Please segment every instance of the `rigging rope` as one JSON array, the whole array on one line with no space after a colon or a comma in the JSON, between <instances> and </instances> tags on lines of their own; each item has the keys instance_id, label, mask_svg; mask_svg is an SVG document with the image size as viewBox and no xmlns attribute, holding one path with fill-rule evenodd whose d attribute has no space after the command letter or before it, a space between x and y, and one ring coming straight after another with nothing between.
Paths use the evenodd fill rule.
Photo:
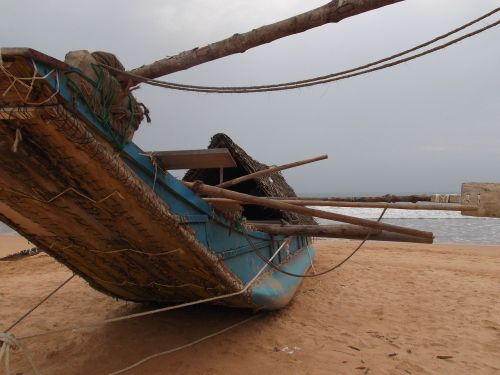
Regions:
<instances>
[{"instance_id":1,"label":"rigging rope","mask_svg":"<svg viewBox=\"0 0 500 375\"><path fill-rule=\"evenodd\" d=\"M36 375L40 375L39 374L26 348L22 345L21 341L23 340L46 336L59 333L97 327L106 324L141 317L191 306L233 297L243 294L254 284L266 269L268 265L264 264L255 275L243 288L238 291L226 294L161 308L114 318L107 319L94 323L57 329L50 331L20 337L16 337L8 332L31 313L34 310L59 290L75 276L74 274L70 277L54 290L46 297L21 317L4 332L0 332L0 343L2 343L0 350L0 364L3 359L5 363L6 374L10 375L9 358L9 354L10 348L21 348L24 354L28 359ZM206 337L198 340L179 348L151 356L135 364L130 367L114 373L118 374L139 365L145 361L160 355L175 351L190 346L231 329L250 320L247 319L243 321ZM283 249L288 247L290 237L288 237L273 254L269 260L272 261Z\"/></svg>"},{"instance_id":2,"label":"rigging rope","mask_svg":"<svg viewBox=\"0 0 500 375\"><path fill-rule=\"evenodd\" d=\"M7 333L11 330L32 312L46 301L75 277L75 274L73 274L62 283L45 297L31 308L24 314L8 327L4 332Z\"/></svg>"},{"instance_id":3,"label":"rigging rope","mask_svg":"<svg viewBox=\"0 0 500 375\"><path fill-rule=\"evenodd\" d=\"M100 326L106 324L141 317L182 308L229 298L243 294L253 285L266 269L268 265L264 264L250 281L243 288L238 291L226 294L188 302L177 305L169 306L152 310L150 310L119 317L107 319L93 323L77 326L71 326L41 333L18 337L18 340L22 340L45 336L64 332L73 331ZM273 254L269 259L271 261L285 248L288 246L290 238L287 238Z\"/></svg>"},{"instance_id":4,"label":"rigging rope","mask_svg":"<svg viewBox=\"0 0 500 375\"><path fill-rule=\"evenodd\" d=\"M250 239L246 230L243 230L243 233L247 240L247 241L251 246L253 251L257 254L260 259L272 268L277 271L286 275L294 277L303 278L312 278L322 276L331 272L339 268L349 260L353 256L357 253L369 238L373 232L370 230L362 241L351 254L344 259L339 263L331 267L324 271L320 272L314 272L314 274L298 274L286 271L282 269L276 265L271 261L266 259L265 257ZM381 214L377 220L377 222L380 222L388 208L384 208Z\"/></svg>"},{"instance_id":5,"label":"rigging rope","mask_svg":"<svg viewBox=\"0 0 500 375\"><path fill-rule=\"evenodd\" d=\"M145 78L128 72L124 72L104 64L100 64L105 68L119 74L124 75L138 82L142 82L151 85L176 90L210 93L251 93L277 91L294 89L332 82L349 78L365 74L395 66L418 58L448 47L461 41L483 32L500 24L500 20L486 26L445 43L411 56L397 60L394 59L423 48L473 25L483 20L500 11L500 6L482 16L449 32L441 35L427 42L388 57L360 66L350 69L326 75L304 80L270 85L225 87L223 86L202 86L181 84L159 80ZM395 60L382 65L378 65L391 60Z\"/></svg>"},{"instance_id":6,"label":"rigging rope","mask_svg":"<svg viewBox=\"0 0 500 375\"><path fill-rule=\"evenodd\" d=\"M0 363L4 362L5 375L10 375L10 349L21 349L24 355L27 359L35 375L39 375L40 374L27 348L21 343L20 338L17 338L12 334L8 332L12 329L36 309L49 299L52 296L74 278L75 274L73 274L63 282L45 297L26 312L7 328L4 332L0 332L0 341L1 345L0 350Z\"/></svg>"},{"instance_id":7,"label":"rigging rope","mask_svg":"<svg viewBox=\"0 0 500 375\"><path fill-rule=\"evenodd\" d=\"M238 322L218 331L191 342L178 347L173 348L162 352L156 353L146 357L139 361L125 368L113 372L107 375L116 375L121 374L139 366L146 362L150 360L158 357L164 355L170 354L175 352L195 345L206 340L222 334L237 327L247 323L261 316L261 314L257 314Z\"/></svg>"}]
</instances>

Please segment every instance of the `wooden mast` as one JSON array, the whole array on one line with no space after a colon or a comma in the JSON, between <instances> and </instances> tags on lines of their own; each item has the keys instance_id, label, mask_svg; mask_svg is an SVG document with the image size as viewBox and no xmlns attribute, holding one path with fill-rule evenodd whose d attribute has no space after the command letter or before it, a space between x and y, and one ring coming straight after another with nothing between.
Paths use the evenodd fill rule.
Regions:
<instances>
[{"instance_id":1,"label":"wooden mast","mask_svg":"<svg viewBox=\"0 0 500 375\"><path fill-rule=\"evenodd\" d=\"M322 6L312 10L272 24L266 25L242 34L237 34L225 39L199 48L195 48L181 53L129 71L129 73L146 78L153 79L198 65L207 62L237 53L242 53L252 48L295 34L330 23L336 23L346 18L399 2L404 0L334 0Z\"/></svg>"}]
</instances>

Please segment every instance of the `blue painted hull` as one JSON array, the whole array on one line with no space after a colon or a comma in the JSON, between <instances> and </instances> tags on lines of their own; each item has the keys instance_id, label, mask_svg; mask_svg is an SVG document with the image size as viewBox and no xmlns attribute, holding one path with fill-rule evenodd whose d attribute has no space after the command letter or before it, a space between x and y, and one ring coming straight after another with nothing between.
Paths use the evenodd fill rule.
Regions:
<instances>
[{"instance_id":1,"label":"blue painted hull","mask_svg":"<svg viewBox=\"0 0 500 375\"><path fill-rule=\"evenodd\" d=\"M111 269L106 269L99 274L91 267L88 252L82 254L80 261L66 251L69 246L49 246L50 239L56 236L43 235L25 224L10 212L15 211L18 215L24 207L13 198L13 193L0 196L1 202L9 208L0 212L0 218L16 229L50 254L86 279L92 286L116 297L138 301L148 301L170 303L213 297L236 292L248 285L260 271L266 270L241 296L219 300L218 303L256 309L277 309L286 305L294 297L302 278L288 276L269 267L255 252L254 245L262 255L269 259L286 239L281 236L272 237L263 232L249 231L246 238L243 232L169 173L160 173L147 155L133 142L124 147L116 161L120 171L106 171L112 177L117 178L113 173L128 173L136 179L133 183L151 196L150 200L166 212L161 212L165 225L161 226L155 217L146 217L152 211L143 204L136 212L128 212L133 217L143 217L151 222L150 232L151 246L144 240L130 235L125 224L119 229L112 227L110 219L96 213L96 220L102 220L102 243L116 243L118 237L123 237L150 258L156 255L153 244L157 247L177 247L187 256L174 258L172 265L162 258L162 265L151 263L151 267L157 267L160 282L139 283L148 267L147 259L138 259L138 255L125 252L113 260L123 268L119 273L134 277L133 282L123 280ZM73 114L75 120L71 124L73 131L76 126L82 135L86 131L94 135L92 141L95 148L99 146L99 137L109 140L109 134L103 126L89 111L87 107L73 96L64 73L67 68L61 63L28 53L18 57L15 63L36 66L39 76L45 76L44 84L58 94L57 101ZM287 271L299 274L307 273L315 253L308 237L294 236L289 241L289 246L284 248L272 262ZM84 219L76 217L66 206L78 203L82 207L81 197L65 196L66 207L63 203L56 214L88 226ZM30 218L46 231L51 231L41 211L48 208L41 202L38 211L32 211ZM12 176L12 191L28 191L28 186L22 186L21 179L16 180L11 166L5 163L5 176ZM60 131L70 148L74 136L62 122L57 128L46 130L51 132ZM70 243L75 247L89 248L83 233L74 233ZM14 123L4 116L4 134L6 138ZM37 129L24 130L34 140L38 136ZM134 196L132 189L121 193L131 202ZM203 263L213 268L215 276L203 269ZM126 210L127 204L117 200L112 203ZM100 189L86 190L86 195L97 195ZM165 244L161 243L159 231L165 229ZM86 144L74 149L84 155L85 147L91 147ZM131 264L130 271L123 266L124 259ZM44 137L50 142L61 142L53 137ZM47 121L47 127L58 121ZM56 233L62 239L63 229ZM49 149L45 157L53 157ZM100 264L101 260L96 258L93 264ZM113 277L114 283L103 280ZM161 269L169 270L161 276ZM5 108L10 103L0 102ZM184 249L183 238L188 243ZM48 115L40 115L44 120Z\"/></svg>"}]
</instances>

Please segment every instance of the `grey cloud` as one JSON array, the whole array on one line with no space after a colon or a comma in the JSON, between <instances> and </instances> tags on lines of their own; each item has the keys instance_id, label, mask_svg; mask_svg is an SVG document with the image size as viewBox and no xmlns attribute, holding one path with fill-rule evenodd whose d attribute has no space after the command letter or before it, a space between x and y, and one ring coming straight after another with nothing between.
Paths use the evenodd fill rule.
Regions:
<instances>
[{"instance_id":1,"label":"grey cloud","mask_svg":"<svg viewBox=\"0 0 500 375\"><path fill-rule=\"evenodd\" d=\"M463 180L500 181L500 154L493 152L500 137L500 77L497 70L500 65L500 29L494 29L434 55L384 71L336 83L288 92L245 95L213 95L175 92L144 86L138 94L152 111L153 125L143 125L134 140L145 149L176 149L206 147L211 134L225 132L260 161L270 164L284 163L324 153L331 155L329 160L285 172L286 176L298 191L314 193L353 192L456 191ZM70 49L107 50L116 53L127 67L133 67L250 29L321 5L326 1L158 1L89 1L74 4L60 0L46 2L3 0L0 30L3 46L30 46L60 58ZM248 85L301 79L333 72L368 62L420 43L466 22L498 6L498 1L473 2L462 0L408 0L401 3L259 47L243 54L229 57L165 77L171 81L215 85ZM454 152L428 152L429 148L450 144L455 146Z\"/></svg>"}]
</instances>

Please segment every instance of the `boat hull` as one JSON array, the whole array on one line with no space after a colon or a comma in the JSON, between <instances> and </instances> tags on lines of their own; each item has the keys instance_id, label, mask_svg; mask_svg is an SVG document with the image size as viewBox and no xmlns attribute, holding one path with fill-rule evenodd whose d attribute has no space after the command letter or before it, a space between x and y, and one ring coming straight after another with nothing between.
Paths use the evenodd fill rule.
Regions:
<instances>
[{"instance_id":1,"label":"boat hull","mask_svg":"<svg viewBox=\"0 0 500 375\"><path fill-rule=\"evenodd\" d=\"M236 225L229 221L171 175L158 170L156 164L132 142L119 152L112 145L105 130L84 105L76 100L68 86L65 72L69 67L29 50L7 52L3 51L4 68L0 74L0 93L5 93L0 102L0 176L0 219L83 278L93 287L112 296L132 301L171 304L223 296L231 293L231 298L219 298L216 303L256 309L275 309L286 305L295 293L302 279L288 276L269 268L255 252L254 246L269 258L286 239L281 236L274 237ZM307 237L293 237L283 253L278 254L274 262L297 273L305 273L311 264L314 251ZM36 77L44 78L36 81L36 98L32 86L13 83L11 77L32 77L36 70ZM266 270L254 285L248 285L261 270Z\"/></svg>"}]
</instances>

